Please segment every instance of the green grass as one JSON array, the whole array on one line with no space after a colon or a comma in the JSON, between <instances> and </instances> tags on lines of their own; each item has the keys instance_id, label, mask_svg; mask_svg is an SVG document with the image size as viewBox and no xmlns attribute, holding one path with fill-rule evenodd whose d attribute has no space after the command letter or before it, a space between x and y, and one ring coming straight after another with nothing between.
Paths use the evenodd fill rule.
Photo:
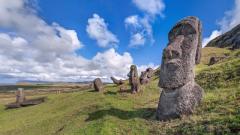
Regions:
<instances>
[{"instance_id":1,"label":"green grass","mask_svg":"<svg viewBox=\"0 0 240 135\"><path fill-rule=\"evenodd\" d=\"M75 135L136 135L177 134L181 135L222 134L240 134L240 98L239 69L238 71L240 60L232 58L212 66L200 65L196 68L197 73L197 77L202 74L201 79L198 79L205 89L205 93L203 101L201 104L191 116L166 122L160 122L155 120L156 110L160 93L160 89L157 85L158 81L157 75L150 84L141 87L142 91L135 96L128 92L119 92L119 87L112 85L106 85L104 93L99 93L89 90L72 93L53 94L47 95L48 99L45 103L35 106L11 110L5 110L4 107L5 102L0 99L0 135ZM211 75L217 72L220 72L224 75L233 72L235 76L227 82L223 80L226 76L220 77L216 85L209 79ZM7 101L10 102L15 99L12 99ZM213 83L214 87L211 87Z\"/></svg>"}]
</instances>

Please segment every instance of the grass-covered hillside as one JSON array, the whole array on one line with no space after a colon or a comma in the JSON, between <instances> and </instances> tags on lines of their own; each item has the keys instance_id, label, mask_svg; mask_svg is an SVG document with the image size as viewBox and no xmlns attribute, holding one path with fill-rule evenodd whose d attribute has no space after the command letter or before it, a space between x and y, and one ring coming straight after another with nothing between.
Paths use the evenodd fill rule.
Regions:
<instances>
[{"instance_id":1,"label":"grass-covered hillside","mask_svg":"<svg viewBox=\"0 0 240 135\"><path fill-rule=\"evenodd\" d=\"M35 106L11 110L4 110L4 104L14 101L14 95L0 98L0 135L70 135L74 134L79 135L149 135L164 134L190 135L207 134L240 134L240 56L240 51L232 51L216 48L204 48L202 60L201 64L196 67L196 81L206 90L202 104L196 110L192 116L165 122L160 122L155 120L155 113L159 98L160 90L157 85L159 79L156 75L150 84L141 87L142 91L136 95L132 95L129 91L123 92L119 92L119 87L112 85L106 85L104 93L99 93L95 92L91 89L83 91L71 93L51 94L45 95L49 98L45 103ZM230 57L212 66L207 65L211 56L227 54Z\"/></svg>"}]
</instances>

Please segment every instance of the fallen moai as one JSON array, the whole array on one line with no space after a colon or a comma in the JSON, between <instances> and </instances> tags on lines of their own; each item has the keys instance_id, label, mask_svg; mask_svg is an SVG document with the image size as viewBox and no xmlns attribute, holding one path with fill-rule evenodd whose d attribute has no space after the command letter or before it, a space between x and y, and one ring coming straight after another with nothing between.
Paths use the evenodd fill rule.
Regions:
<instances>
[{"instance_id":1,"label":"fallen moai","mask_svg":"<svg viewBox=\"0 0 240 135\"><path fill-rule=\"evenodd\" d=\"M160 78L159 85L162 89L162 93L161 93L157 111L157 120L167 120L180 117L183 115L188 115L192 114L194 109L200 102L202 98L203 94L203 90L194 80L194 66L200 62L201 52L201 24L198 18L194 17L187 17L182 20L173 27L168 36L169 38L169 42L168 46L164 49L160 73Z\"/></svg>"},{"instance_id":2,"label":"fallen moai","mask_svg":"<svg viewBox=\"0 0 240 135\"><path fill-rule=\"evenodd\" d=\"M111 77L111 81L112 80L114 84L119 85L125 84L124 83L124 81L120 79L120 80L115 79L117 78Z\"/></svg>"},{"instance_id":3,"label":"fallen moai","mask_svg":"<svg viewBox=\"0 0 240 135\"><path fill-rule=\"evenodd\" d=\"M23 107L37 105L42 103L45 102L46 98L47 97L43 97L32 99L26 99L25 96L24 92L21 88L20 90L17 90L16 95L16 102L5 105L6 109L11 109Z\"/></svg>"}]
</instances>

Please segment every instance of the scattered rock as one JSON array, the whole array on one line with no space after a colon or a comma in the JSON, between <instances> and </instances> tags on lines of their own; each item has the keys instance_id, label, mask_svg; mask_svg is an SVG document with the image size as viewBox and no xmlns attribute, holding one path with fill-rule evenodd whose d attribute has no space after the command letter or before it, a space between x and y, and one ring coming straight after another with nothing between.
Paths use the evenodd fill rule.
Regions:
<instances>
[{"instance_id":1,"label":"scattered rock","mask_svg":"<svg viewBox=\"0 0 240 135\"><path fill-rule=\"evenodd\" d=\"M200 102L202 98L203 93L203 89L194 81L194 71L193 69L195 65L199 63L201 55L201 24L198 18L194 17L187 17L175 25L169 33L169 44L164 50L161 67L160 73L160 77L159 86L163 88L158 106L157 113L157 120L167 120L180 117L183 115L188 115L192 113L194 109Z\"/></svg>"},{"instance_id":2,"label":"scattered rock","mask_svg":"<svg viewBox=\"0 0 240 135\"><path fill-rule=\"evenodd\" d=\"M130 86L131 84L131 89L132 93L136 93L140 91L140 85L138 76L137 67L135 65L131 65L129 75L128 73L129 81Z\"/></svg>"},{"instance_id":3,"label":"scattered rock","mask_svg":"<svg viewBox=\"0 0 240 135\"><path fill-rule=\"evenodd\" d=\"M222 57L211 57L208 65L211 66L209 65L213 65L219 62L220 61L221 61L226 58L228 57L224 56Z\"/></svg>"},{"instance_id":4,"label":"scattered rock","mask_svg":"<svg viewBox=\"0 0 240 135\"><path fill-rule=\"evenodd\" d=\"M150 82L152 77L154 74L154 70L151 68L147 68L146 71L141 72L140 81L140 83L143 84L141 85L146 84Z\"/></svg>"},{"instance_id":5,"label":"scattered rock","mask_svg":"<svg viewBox=\"0 0 240 135\"><path fill-rule=\"evenodd\" d=\"M120 79L120 80L115 79L117 78L111 77L111 81L112 80L114 84L119 85L125 84L124 83L124 81Z\"/></svg>"},{"instance_id":6,"label":"scattered rock","mask_svg":"<svg viewBox=\"0 0 240 135\"><path fill-rule=\"evenodd\" d=\"M99 92L103 91L103 84L100 78L97 78L93 81L94 89Z\"/></svg>"},{"instance_id":7,"label":"scattered rock","mask_svg":"<svg viewBox=\"0 0 240 135\"><path fill-rule=\"evenodd\" d=\"M240 24L238 25L229 31L224 34L217 37L211 41L207 44L207 47L214 47L225 48L236 49L240 49Z\"/></svg>"}]
</instances>

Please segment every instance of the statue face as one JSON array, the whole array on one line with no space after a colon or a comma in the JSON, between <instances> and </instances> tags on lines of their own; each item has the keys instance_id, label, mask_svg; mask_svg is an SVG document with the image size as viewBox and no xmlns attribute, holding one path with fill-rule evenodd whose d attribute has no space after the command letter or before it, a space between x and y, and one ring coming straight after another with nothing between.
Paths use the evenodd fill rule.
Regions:
<instances>
[{"instance_id":1,"label":"statue face","mask_svg":"<svg viewBox=\"0 0 240 135\"><path fill-rule=\"evenodd\" d=\"M177 24L169 33L169 42L168 46L164 49L162 63L160 73L160 80L159 85L164 88L175 88L183 86L185 84L190 81L194 79L194 74L193 69L196 62L195 60L198 53L195 52L198 50L200 36L199 27L200 23L197 19L191 18L186 18Z\"/></svg>"}]
</instances>

